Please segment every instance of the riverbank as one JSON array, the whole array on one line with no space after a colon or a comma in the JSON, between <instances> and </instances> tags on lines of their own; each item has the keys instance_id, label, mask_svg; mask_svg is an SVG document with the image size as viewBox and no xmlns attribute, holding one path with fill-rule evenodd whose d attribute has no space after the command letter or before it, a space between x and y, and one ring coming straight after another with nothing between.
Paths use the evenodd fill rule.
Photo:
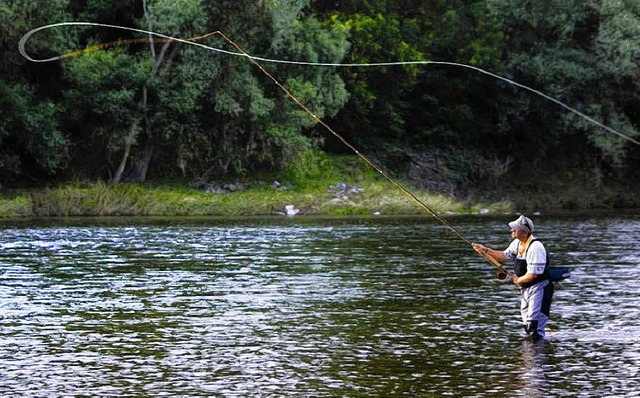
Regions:
<instances>
[{"instance_id":1,"label":"riverbank","mask_svg":"<svg viewBox=\"0 0 640 398\"><path fill-rule=\"evenodd\" d=\"M295 187L287 185L267 184L222 184L214 188L190 189L176 185L132 184L120 184L112 186L102 182L92 183L70 183L51 188L13 191L4 191L0 201L0 218L58 217L147 216L294 216L317 215L322 216L371 215L417 215L426 213L416 202L384 180L361 180L356 183L341 182L324 186ZM583 186L561 191L533 192L516 191L497 200L485 199L463 200L410 187L411 192L430 208L443 215L492 214L503 214L521 212L637 208L638 204L631 201L621 201L620 196L612 191L607 195L589 191Z\"/></svg>"},{"instance_id":2,"label":"riverbank","mask_svg":"<svg viewBox=\"0 0 640 398\"><path fill-rule=\"evenodd\" d=\"M173 186L126 184L111 186L101 182L64 184L55 188L16 192L0 200L0 218L38 217L99 216L249 216L286 215L403 215L420 214L424 212L419 206L401 191L390 186L388 182L372 179L354 184L347 182L339 182L323 187L311 186L300 188L279 184L258 184L250 185L234 184L233 191L222 189L194 190ZM504 200L492 203L462 201L441 195L436 195L417 190L411 190L417 197L433 210L443 214L505 213L513 211L512 205Z\"/></svg>"},{"instance_id":3,"label":"riverbank","mask_svg":"<svg viewBox=\"0 0 640 398\"><path fill-rule=\"evenodd\" d=\"M197 188L186 188L186 182L136 184L132 183L112 185L102 182L70 182L47 188L15 189L4 188L0 192L0 218L95 216L255 216L318 215L322 216L367 215L410 215L425 214L424 210L408 196L353 157L325 157L314 163L301 162L278 176L270 175L254 176L255 180L249 180L201 185ZM592 172L577 170L546 174L541 171L529 170L526 178L519 178L517 174L511 176L512 181L485 183L462 199L417 188L409 182L401 181L412 193L430 208L441 214L500 214L522 212L635 208L640 208L640 191L628 182L623 186L614 179L594 179Z\"/></svg>"}]
</instances>

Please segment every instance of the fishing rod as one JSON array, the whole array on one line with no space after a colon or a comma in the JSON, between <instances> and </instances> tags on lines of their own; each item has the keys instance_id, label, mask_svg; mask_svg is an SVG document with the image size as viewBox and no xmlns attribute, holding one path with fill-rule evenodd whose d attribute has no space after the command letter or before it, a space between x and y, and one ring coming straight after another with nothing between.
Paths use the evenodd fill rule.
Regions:
<instances>
[{"instance_id":1,"label":"fishing rod","mask_svg":"<svg viewBox=\"0 0 640 398\"><path fill-rule=\"evenodd\" d=\"M393 178L385 171L361 152L341 135L320 118L295 96L285 85L281 83L258 62L236 43L219 30L217 33L225 40L240 52L266 76L271 80L293 101L319 124L323 127L350 149L363 161L381 175L444 226L473 248L473 242L433 209L422 201L418 197L402 184ZM479 253L488 263L498 268L498 273L506 272L500 263L492 257L485 253Z\"/></svg>"},{"instance_id":2,"label":"fishing rod","mask_svg":"<svg viewBox=\"0 0 640 398\"><path fill-rule=\"evenodd\" d=\"M193 45L224 54L244 57L257 67L266 76L272 81L297 105L359 157L363 161L382 176L441 224L446 227L462 240L473 248L473 242L433 209L421 200L405 186L393 178L385 171L361 152L320 118L294 95L286 86L281 83L257 61L288 63L308 65L306 63L272 60L251 56L241 47L222 32L217 31L186 39L178 38L146 30L92 22L64 22L39 27L29 31L19 40L18 47L19 53L26 59L33 62L48 62L76 56L85 53L102 49L109 46L143 42L149 39L131 39L96 45L91 47L44 59L35 59L28 55L25 48L27 42L32 35L45 29L61 26L96 26L110 28L122 29L156 36L162 41L173 41ZM239 52L234 52L212 47L197 42L195 41L218 34ZM487 262L498 269L498 275L509 275L500 263L486 253L479 253ZM315 66L378 66L376 65L348 64L315 64ZM418 63L434 63L430 61L412 61L399 63L389 63L389 65L413 64Z\"/></svg>"}]
</instances>

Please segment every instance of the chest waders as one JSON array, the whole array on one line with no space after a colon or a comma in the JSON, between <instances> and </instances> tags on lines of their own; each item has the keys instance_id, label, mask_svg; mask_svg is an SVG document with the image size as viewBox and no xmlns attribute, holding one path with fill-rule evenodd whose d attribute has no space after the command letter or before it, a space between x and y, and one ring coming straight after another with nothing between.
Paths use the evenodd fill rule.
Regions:
<instances>
[{"instance_id":1,"label":"chest waders","mask_svg":"<svg viewBox=\"0 0 640 398\"><path fill-rule=\"evenodd\" d=\"M545 334L544 329L549 318L550 314L550 308L554 291L554 286L549 275L549 258L547 254L544 272L536 276L532 281L522 284L521 310L525 331L529 335L535 340L541 339ZM538 241L538 239L534 239L529 244L524 254L524 259L516 259L514 270L515 275L522 278L527 272L527 263L526 259L528 251L532 243ZM548 281L546 285L541 289L534 286L544 281Z\"/></svg>"}]
</instances>

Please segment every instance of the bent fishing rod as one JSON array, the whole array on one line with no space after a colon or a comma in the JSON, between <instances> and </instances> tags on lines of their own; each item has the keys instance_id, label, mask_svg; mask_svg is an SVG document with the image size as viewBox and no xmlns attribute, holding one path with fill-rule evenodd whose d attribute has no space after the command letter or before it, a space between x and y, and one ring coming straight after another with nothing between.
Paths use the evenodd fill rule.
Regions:
<instances>
[{"instance_id":1,"label":"bent fishing rod","mask_svg":"<svg viewBox=\"0 0 640 398\"><path fill-rule=\"evenodd\" d=\"M420 207L444 226L453 232L457 236L473 248L473 242L433 209L422 201L418 197L402 184L393 178L385 171L361 152L313 112L292 93L285 85L281 83L259 63L235 42L229 38L222 32L218 31L217 33L225 40L240 52L266 76L271 80L295 103L308 114L317 122L357 155L363 161L377 172L407 196ZM498 269L498 273L507 273L499 262L489 255L485 253L479 253L488 263L494 266Z\"/></svg>"},{"instance_id":2,"label":"bent fishing rod","mask_svg":"<svg viewBox=\"0 0 640 398\"><path fill-rule=\"evenodd\" d=\"M18 47L20 54L26 59L33 62L48 62L82 54L87 52L99 50L115 43L110 43L93 46L86 49L44 59L34 59L27 54L25 47L26 43L32 35L42 30L58 26L86 25L122 29L156 36L162 41L173 41L193 45L224 54L245 57L280 88L288 97L322 126L351 150L362 160L407 196L421 208L465 242L473 247L473 242L403 185L393 178L379 166L373 162L327 124L322 120L295 96L257 61L277 62L272 60L251 56L236 43L220 31L213 32L203 35L186 39L182 39L145 30L105 24L88 22L65 22L63 23L51 24L30 30L19 40ZM231 45L239 51L237 53L207 46L196 42L196 41L213 35L219 35ZM500 263L486 253L479 253L487 262L498 269L498 278L504 281L509 274ZM468 65L427 61L418 61L416 62L388 63L392 65L425 63L448 64L458 66L469 67ZM533 91L529 88L487 72L478 68L472 67L474 69ZM366 66L358 64L312 64L318 66ZM118 44L126 44L144 41L149 39L131 39L133 40L117 41ZM626 138L640 145L640 143L614 130L613 132ZM534 92L557 103L558 101L534 90ZM587 117L569 107L568 109L585 117ZM386 64L365 65L368 66L377 66ZM295 63L307 65L309 63ZM601 126L609 130L608 126ZM500 275L506 276L504 280Z\"/></svg>"}]
</instances>

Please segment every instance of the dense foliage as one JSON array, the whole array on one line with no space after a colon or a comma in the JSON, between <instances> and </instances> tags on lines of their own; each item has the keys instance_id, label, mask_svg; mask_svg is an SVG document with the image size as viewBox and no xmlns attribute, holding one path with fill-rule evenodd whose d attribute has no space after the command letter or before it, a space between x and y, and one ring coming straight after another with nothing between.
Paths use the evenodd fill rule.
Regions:
<instances>
[{"instance_id":1,"label":"dense foliage","mask_svg":"<svg viewBox=\"0 0 640 398\"><path fill-rule=\"evenodd\" d=\"M34 34L26 50L39 59L118 40L123 43L50 63L32 63L19 56L16 45L24 33L38 26L65 21L90 21L154 31L180 38L193 38L219 29L249 54L268 58L331 63L368 63L428 60L460 63L486 69L548 94L636 140L640 125L640 2L629 0L602 0L589 2L502 0L178 0L54 0L43 2L8 0L0 3L0 183L6 186L57 182L72 179L106 180L110 182L181 178L190 183L246 177L262 171L275 172L325 159L319 151L344 153L345 148L288 98L280 88L247 59L149 36L145 42L124 43L145 36L131 31L93 27L59 27ZM436 64L362 68L313 67L263 62L265 68L322 119L359 148L389 168L437 190L457 194L539 176L586 169L594 185L615 181L639 181L640 147L546 100L470 69ZM238 52L218 34L198 42L217 48Z\"/></svg>"}]
</instances>

